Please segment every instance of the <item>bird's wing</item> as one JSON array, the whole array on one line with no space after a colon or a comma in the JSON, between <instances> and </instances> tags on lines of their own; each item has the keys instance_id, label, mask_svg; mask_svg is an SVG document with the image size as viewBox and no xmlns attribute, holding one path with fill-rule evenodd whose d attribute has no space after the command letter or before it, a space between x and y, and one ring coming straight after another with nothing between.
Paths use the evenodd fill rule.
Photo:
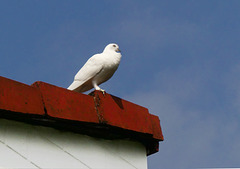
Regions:
<instances>
[{"instance_id":1,"label":"bird's wing","mask_svg":"<svg viewBox=\"0 0 240 169\"><path fill-rule=\"evenodd\" d=\"M84 88L92 88L92 85L90 82L90 80L94 77L102 70L103 66L102 62L101 61L100 54L95 54L97 55L92 56L79 71L75 76L74 81L68 88L70 90L75 90L80 87L86 84L87 85L91 85L91 86L84 86Z\"/></svg>"}]
</instances>

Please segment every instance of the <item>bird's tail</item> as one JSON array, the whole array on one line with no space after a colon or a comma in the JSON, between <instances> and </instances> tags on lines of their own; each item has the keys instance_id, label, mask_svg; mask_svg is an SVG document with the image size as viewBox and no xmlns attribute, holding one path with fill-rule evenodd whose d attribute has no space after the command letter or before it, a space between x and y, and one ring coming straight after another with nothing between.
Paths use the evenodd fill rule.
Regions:
<instances>
[{"instance_id":1,"label":"bird's tail","mask_svg":"<svg viewBox=\"0 0 240 169\"><path fill-rule=\"evenodd\" d=\"M79 81L73 81L73 82L67 89L71 90L75 90L76 89L81 85Z\"/></svg>"}]
</instances>

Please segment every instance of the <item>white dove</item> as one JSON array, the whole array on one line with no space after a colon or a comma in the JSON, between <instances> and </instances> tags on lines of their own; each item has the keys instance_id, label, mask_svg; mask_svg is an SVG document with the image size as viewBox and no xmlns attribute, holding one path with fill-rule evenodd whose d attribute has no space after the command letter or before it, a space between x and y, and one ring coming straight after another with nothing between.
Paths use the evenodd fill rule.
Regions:
<instances>
[{"instance_id":1,"label":"white dove","mask_svg":"<svg viewBox=\"0 0 240 169\"><path fill-rule=\"evenodd\" d=\"M75 76L74 79L73 83L67 89L72 90L78 92L84 92L89 90L93 88L94 86L95 90L99 90L103 92L103 93L106 91L97 86L103 83L112 77L114 73L117 69L120 63L121 57L121 55L119 47L117 44L112 43L108 45L107 45L103 51L102 53L93 55L84 65L78 72Z\"/></svg>"}]
</instances>

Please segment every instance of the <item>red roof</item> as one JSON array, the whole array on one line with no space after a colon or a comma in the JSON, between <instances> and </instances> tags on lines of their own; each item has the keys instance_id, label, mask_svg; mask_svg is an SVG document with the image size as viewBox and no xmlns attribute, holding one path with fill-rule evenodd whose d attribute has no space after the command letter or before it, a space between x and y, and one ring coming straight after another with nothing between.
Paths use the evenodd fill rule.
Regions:
<instances>
[{"instance_id":1,"label":"red roof","mask_svg":"<svg viewBox=\"0 0 240 169\"><path fill-rule=\"evenodd\" d=\"M16 81L5 78L0 76L0 114L1 118L23 121L36 125L44 125L48 126L85 134L97 137L102 137L108 139L124 138L133 139L141 142L146 146L148 155L158 151L158 142L163 141L163 137L159 119L156 115L149 114L148 109L117 97L106 93L103 96L102 92L95 91L88 95L83 94L72 91L43 82L36 82L30 86Z\"/></svg>"}]
</instances>

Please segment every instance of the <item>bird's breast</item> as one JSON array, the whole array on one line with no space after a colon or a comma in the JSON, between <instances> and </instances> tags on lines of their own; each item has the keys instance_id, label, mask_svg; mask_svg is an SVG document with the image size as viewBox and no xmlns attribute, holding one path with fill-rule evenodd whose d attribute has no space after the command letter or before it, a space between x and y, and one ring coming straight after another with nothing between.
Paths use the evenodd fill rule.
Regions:
<instances>
[{"instance_id":1,"label":"bird's breast","mask_svg":"<svg viewBox=\"0 0 240 169\"><path fill-rule=\"evenodd\" d=\"M108 67L114 67L119 65L120 63L121 58L121 54L119 53L117 53L113 55L108 55L105 59L105 66Z\"/></svg>"},{"instance_id":2,"label":"bird's breast","mask_svg":"<svg viewBox=\"0 0 240 169\"><path fill-rule=\"evenodd\" d=\"M108 62L106 65L105 63L101 71L96 75L94 79L97 83L98 84L100 84L106 81L111 78L117 69L119 65L120 62Z\"/></svg>"}]
</instances>

